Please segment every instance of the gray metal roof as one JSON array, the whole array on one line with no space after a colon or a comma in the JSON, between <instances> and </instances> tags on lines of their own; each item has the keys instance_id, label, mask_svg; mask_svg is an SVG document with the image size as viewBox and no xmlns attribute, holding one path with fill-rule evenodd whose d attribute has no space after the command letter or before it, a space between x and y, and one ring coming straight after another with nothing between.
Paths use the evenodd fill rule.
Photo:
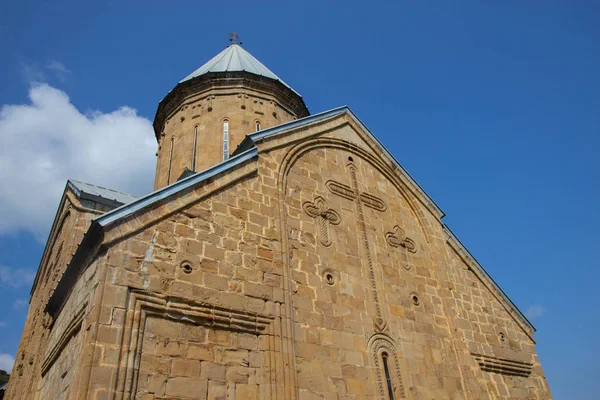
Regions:
<instances>
[{"instance_id":1,"label":"gray metal roof","mask_svg":"<svg viewBox=\"0 0 600 400\"><path fill-rule=\"evenodd\" d=\"M291 90L294 90L247 51L237 44L231 44L226 48L202 66L180 81L182 83L204 74L215 72L236 72L243 71L257 75L262 76L276 80L280 82Z\"/></svg>"},{"instance_id":2,"label":"gray metal roof","mask_svg":"<svg viewBox=\"0 0 600 400\"><path fill-rule=\"evenodd\" d=\"M83 199L90 200L111 206L116 207L132 202L138 198L136 196L95 185L71 179L66 183L75 193L79 197Z\"/></svg>"}]
</instances>

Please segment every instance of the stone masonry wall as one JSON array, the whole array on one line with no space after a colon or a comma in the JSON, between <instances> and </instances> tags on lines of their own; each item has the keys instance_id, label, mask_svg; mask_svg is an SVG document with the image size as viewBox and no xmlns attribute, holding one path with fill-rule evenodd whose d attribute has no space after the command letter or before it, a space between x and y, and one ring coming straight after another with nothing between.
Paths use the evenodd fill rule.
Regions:
<instances>
[{"instance_id":1,"label":"stone masonry wall","mask_svg":"<svg viewBox=\"0 0 600 400\"><path fill-rule=\"evenodd\" d=\"M224 188L205 201L201 201L182 212L171 215L112 247L107 253L107 279L100 314L113 317L99 321L91 376L103 377L89 386L89 397L104 398L115 393L125 393L125 398L160 399L248 399L271 398L271 393L283 392L283 385L280 337L280 307L283 300L281 273L281 255L276 228L276 189L264 187L259 178L248 178L232 187Z\"/></svg>"},{"instance_id":2,"label":"stone masonry wall","mask_svg":"<svg viewBox=\"0 0 600 400\"><path fill-rule=\"evenodd\" d=\"M196 129L198 133L197 140L196 166L195 171L201 171L223 161L223 120L229 120L229 154L231 154L246 136L256 131L256 122L260 122L261 129L272 127L295 119L294 115L279 104L273 96L239 88L215 89L204 92L186 100L177 111L167 119L158 143L155 190L176 181L186 168L192 169L193 152ZM169 176L169 162L171 158L171 168ZM171 140L173 145L171 156Z\"/></svg>"},{"instance_id":3,"label":"stone masonry wall","mask_svg":"<svg viewBox=\"0 0 600 400\"><path fill-rule=\"evenodd\" d=\"M300 398L389 398L385 385L382 354L388 354L395 398L451 399L458 398L476 398L547 399L550 395L529 333L517 324L502 304L465 264L448 244L448 235L441 224L411 193L389 177L387 171L368 154L361 151L347 151L348 143L319 137L312 148L306 139L294 160L294 152L284 149L264 157L280 166L291 160L289 170L282 174L282 191L285 195L285 230L287 234L293 296L295 355ZM493 372L483 371L478 363L483 357L497 369ZM349 136L340 130L326 134L332 137Z\"/></svg>"},{"instance_id":4,"label":"stone masonry wall","mask_svg":"<svg viewBox=\"0 0 600 400\"><path fill-rule=\"evenodd\" d=\"M104 232L106 250L90 265L76 285L52 329L49 349L64 341L63 349L42 378L42 398L69 397L96 399L120 398L129 399L388 399L391 391L395 399L551 399L529 330L459 248L424 199L409 182L383 159L371 139L346 117L307 127L259 144L259 158L130 217ZM61 376L70 365L78 370L77 374ZM80 329L71 328L81 320ZM63 340L71 330L70 341Z\"/></svg>"},{"instance_id":5,"label":"stone masonry wall","mask_svg":"<svg viewBox=\"0 0 600 400\"><path fill-rule=\"evenodd\" d=\"M69 190L60 209L58 210L57 225L49 240L47 253L40 264L38 275L32 294L28 313L6 396L7 399L25 399L48 398L40 395L42 368L48 357L50 349L48 343L51 332L61 328L56 326L48 315L44 311L49 297L65 269L71 255L75 250L93 218L97 216L97 212L93 209L85 208ZM68 371L71 366L71 361L63 361L64 367L62 372ZM56 388L56 390L65 390L69 386L63 376L62 389Z\"/></svg>"}]
</instances>

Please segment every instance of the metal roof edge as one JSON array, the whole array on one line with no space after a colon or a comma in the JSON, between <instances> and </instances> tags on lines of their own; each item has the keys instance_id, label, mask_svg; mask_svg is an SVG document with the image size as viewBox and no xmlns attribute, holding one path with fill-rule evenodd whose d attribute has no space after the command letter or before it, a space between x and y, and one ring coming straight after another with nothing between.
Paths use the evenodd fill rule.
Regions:
<instances>
[{"instance_id":1,"label":"metal roof edge","mask_svg":"<svg viewBox=\"0 0 600 400\"><path fill-rule=\"evenodd\" d=\"M70 187L77 197L80 197L81 193L80 189L77 187L71 179L68 179L67 182L67 186Z\"/></svg>"},{"instance_id":2,"label":"metal roof edge","mask_svg":"<svg viewBox=\"0 0 600 400\"><path fill-rule=\"evenodd\" d=\"M178 181L170 185L153 192L130 203L125 204L93 220L103 227L109 225L119 220L156 202L166 198L176 193L202 181L212 177L257 156L258 152L258 148L250 148L250 149L232 157L227 160L196 174Z\"/></svg>"},{"instance_id":3,"label":"metal roof edge","mask_svg":"<svg viewBox=\"0 0 600 400\"><path fill-rule=\"evenodd\" d=\"M436 210L440 214L440 218L442 218L446 215L443 211L431 197L427 193L412 176L399 162L379 140L366 126L356 115L349 107L346 107L350 116L354 119L357 124L378 144L380 148L382 148L389 159L405 174L408 179L430 203Z\"/></svg>"},{"instance_id":4,"label":"metal roof edge","mask_svg":"<svg viewBox=\"0 0 600 400\"><path fill-rule=\"evenodd\" d=\"M257 132L246 135L238 147L233 154L235 155L238 151L242 152L249 148L253 147L255 142L256 141L283 131L294 128L329 117L343 113L349 107L343 106L326 111L288 122Z\"/></svg>"},{"instance_id":5,"label":"metal roof edge","mask_svg":"<svg viewBox=\"0 0 600 400\"><path fill-rule=\"evenodd\" d=\"M252 148L208 169L176 182L169 186L160 189L132 202L110 211L91 221L90 227L86 231L73 256L51 295L45 310L54 316L58 313L69 294L72 286L77 278L79 270L84 267L85 257L93 255L87 251L96 243L96 239L103 234L103 228L148 206L216 175L258 156L258 148Z\"/></svg>"},{"instance_id":6,"label":"metal roof edge","mask_svg":"<svg viewBox=\"0 0 600 400\"><path fill-rule=\"evenodd\" d=\"M71 188L78 198L85 200L89 200L112 207L118 207L124 204L123 202L98 195L92 194L78 188L75 182L71 179L67 180L67 185ZM136 196L130 195L132 197Z\"/></svg>"},{"instance_id":7,"label":"metal roof edge","mask_svg":"<svg viewBox=\"0 0 600 400\"><path fill-rule=\"evenodd\" d=\"M530 327L535 333L536 329L534 326L529 320L521 311L519 308L501 288L497 283L460 240L454 233L447 224L442 224L444 231L449 234L450 237L454 239L461 248L471 259L475 265L492 284L496 290L498 290L504 300L513 308L526 324L529 328Z\"/></svg>"},{"instance_id":8,"label":"metal roof edge","mask_svg":"<svg viewBox=\"0 0 600 400\"><path fill-rule=\"evenodd\" d=\"M68 180L60 199L58 207L47 237L42 255L39 262L35 277L30 290L30 297L29 301L31 301L31 297L37 285L42 265L50 244L50 240L52 237L58 221L59 217L59 211L64 201L68 186Z\"/></svg>"},{"instance_id":9,"label":"metal roof edge","mask_svg":"<svg viewBox=\"0 0 600 400\"><path fill-rule=\"evenodd\" d=\"M433 206L443 219L446 214L416 181L412 176L366 126L347 105L340 107L336 108L283 124L261 131L247 135L238 147L241 151L254 145L254 142L286 130L295 128L299 126L327 118L338 114L347 113L369 136L384 152L390 160L396 166Z\"/></svg>"}]
</instances>

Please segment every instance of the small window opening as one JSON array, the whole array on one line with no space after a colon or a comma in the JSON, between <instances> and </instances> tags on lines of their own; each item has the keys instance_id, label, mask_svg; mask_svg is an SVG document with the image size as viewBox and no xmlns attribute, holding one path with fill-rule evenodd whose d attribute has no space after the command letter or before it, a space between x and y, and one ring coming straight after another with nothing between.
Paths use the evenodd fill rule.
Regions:
<instances>
[{"instance_id":1,"label":"small window opening","mask_svg":"<svg viewBox=\"0 0 600 400\"><path fill-rule=\"evenodd\" d=\"M261 125L260 121L256 121L255 124L255 131L257 132L261 130Z\"/></svg>"},{"instance_id":2,"label":"small window opening","mask_svg":"<svg viewBox=\"0 0 600 400\"><path fill-rule=\"evenodd\" d=\"M388 392L389 398L390 400L394 400L394 395L391 378L390 375L388 363L388 354L384 352L381 356L383 361L384 371L385 373Z\"/></svg>"},{"instance_id":3,"label":"small window opening","mask_svg":"<svg viewBox=\"0 0 600 400\"><path fill-rule=\"evenodd\" d=\"M227 160L229 155L229 125L228 120L224 120L223 123L223 160Z\"/></svg>"},{"instance_id":4,"label":"small window opening","mask_svg":"<svg viewBox=\"0 0 600 400\"><path fill-rule=\"evenodd\" d=\"M197 125L195 128L195 132L193 148L192 170L193 171L195 172L196 170L196 165L197 149L198 129Z\"/></svg>"},{"instance_id":5,"label":"small window opening","mask_svg":"<svg viewBox=\"0 0 600 400\"><path fill-rule=\"evenodd\" d=\"M171 138L170 152L169 155L168 172L167 181L167 185L171 184L170 183L170 179L172 162L173 148L173 144L174 138Z\"/></svg>"}]
</instances>

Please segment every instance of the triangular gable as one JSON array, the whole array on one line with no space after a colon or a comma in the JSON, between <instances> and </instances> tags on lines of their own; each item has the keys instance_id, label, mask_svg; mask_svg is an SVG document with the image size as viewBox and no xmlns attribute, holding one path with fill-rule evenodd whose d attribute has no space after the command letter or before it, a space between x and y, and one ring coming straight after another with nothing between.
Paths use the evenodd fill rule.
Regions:
<instances>
[{"instance_id":1,"label":"triangular gable","mask_svg":"<svg viewBox=\"0 0 600 400\"><path fill-rule=\"evenodd\" d=\"M244 139L236 151L242 151L255 146L261 142L296 129L305 127L310 124L345 115L357 124L379 149L392 165L403 174L425 200L427 206L431 206L441 220L445 215L441 209L376 137L347 106L337 108L251 134ZM503 305L507 311L517 322L530 337L535 330L531 323L505 293L481 265L476 260L450 229L447 225L442 223L442 227L448 235L448 244L469 267L480 280Z\"/></svg>"},{"instance_id":2,"label":"triangular gable","mask_svg":"<svg viewBox=\"0 0 600 400\"><path fill-rule=\"evenodd\" d=\"M352 111L348 106L344 106L293 121L283 124L248 135L241 143L233 154L255 147L256 143L261 141L291 130L303 127L307 125L345 114L353 120L368 136L377 146L387 158L390 163L402 173L423 197L429 205L433 208L440 218L446 215L442 210L395 158L366 126L362 122Z\"/></svg>"}]
</instances>

